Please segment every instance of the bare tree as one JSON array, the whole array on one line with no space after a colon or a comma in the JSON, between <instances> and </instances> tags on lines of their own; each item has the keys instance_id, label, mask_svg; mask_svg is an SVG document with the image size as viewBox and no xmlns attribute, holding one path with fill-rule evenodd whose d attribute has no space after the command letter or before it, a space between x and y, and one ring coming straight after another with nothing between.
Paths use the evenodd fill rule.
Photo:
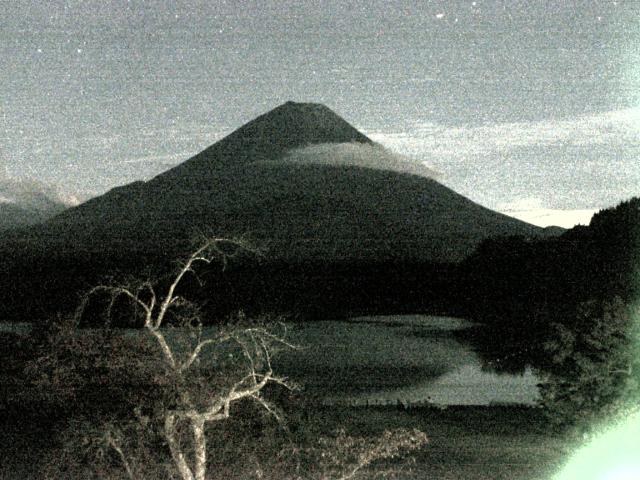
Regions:
<instances>
[{"instance_id":1,"label":"bare tree","mask_svg":"<svg viewBox=\"0 0 640 480\"><path fill-rule=\"evenodd\" d=\"M276 334L265 325L237 325L232 327L215 329L209 336L203 335L202 316L198 307L177 293L186 275L193 275L200 281L195 270L196 265L220 261L225 265L230 256L248 248L243 242L220 238L209 238L178 267L164 294L159 294L158 281L145 281L134 286L96 286L86 295L78 310L78 316L83 314L90 298L99 293L106 293L110 300L108 310L109 317L117 300L123 297L132 303L143 322L143 329L158 347L159 356L168 380L175 390L175 398L162 412L163 434L169 448L174 466L183 480L204 480L206 475L207 457L206 427L209 423L224 420L230 416L232 404L244 399L252 399L277 417L276 411L263 395L264 388L269 384L279 384L289 388L293 387L287 380L274 374L271 362L272 350L279 345L296 348L285 340L285 334ZM215 352L224 352L227 357L233 357L235 351L233 376L220 385L199 381L197 372L201 366L217 368ZM133 469L121 447L113 436L108 436L109 443L121 459L129 477L134 478ZM187 426L190 431L190 445L185 445L180 426ZM180 320L181 328L167 329L169 317Z\"/></svg>"}]
</instances>

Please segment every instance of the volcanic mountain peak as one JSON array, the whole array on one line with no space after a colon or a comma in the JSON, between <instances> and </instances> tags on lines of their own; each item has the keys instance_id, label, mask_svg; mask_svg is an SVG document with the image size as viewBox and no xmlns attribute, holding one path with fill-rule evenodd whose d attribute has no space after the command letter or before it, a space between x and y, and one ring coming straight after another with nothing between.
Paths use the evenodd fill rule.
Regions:
<instances>
[{"instance_id":1,"label":"volcanic mountain peak","mask_svg":"<svg viewBox=\"0 0 640 480\"><path fill-rule=\"evenodd\" d=\"M362 134L329 108L321 104L309 103L297 103L289 101L256 118L231 134L227 139L250 139L257 143L276 143L288 148L293 148L311 144L324 143L341 143L350 142L371 143L371 140Z\"/></svg>"},{"instance_id":2,"label":"volcanic mountain peak","mask_svg":"<svg viewBox=\"0 0 640 480\"><path fill-rule=\"evenodd\" d=\"M243 162L278 159L289 150L314 144L354 142L372 144L371 140L326 106L314 103L299 103L288 101L249 122L187 161L157 177L164 179L193 174L203 174L219 167L233 165Z\"/></svg>"}]
</instances>

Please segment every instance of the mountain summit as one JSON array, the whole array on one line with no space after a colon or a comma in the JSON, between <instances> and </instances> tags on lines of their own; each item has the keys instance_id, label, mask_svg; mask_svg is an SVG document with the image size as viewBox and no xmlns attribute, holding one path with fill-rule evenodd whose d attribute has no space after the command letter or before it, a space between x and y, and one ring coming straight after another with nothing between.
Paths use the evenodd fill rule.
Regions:
<instances>
[{"instance_id":1,"label":"mountain summit","mask_svg":"<svg viewBox=\"0 0 640 480\"><path fill-rule=\"evenodd\" d=\"M289 101L254 119L203 151L180 165L160 175L160 178L170 178L207 172L214 168L246 162L278 159L289 150L316 144L357 142L367 144L374 143L326 106L313 103L298 103Z\"/></svg>"}]
</instances>

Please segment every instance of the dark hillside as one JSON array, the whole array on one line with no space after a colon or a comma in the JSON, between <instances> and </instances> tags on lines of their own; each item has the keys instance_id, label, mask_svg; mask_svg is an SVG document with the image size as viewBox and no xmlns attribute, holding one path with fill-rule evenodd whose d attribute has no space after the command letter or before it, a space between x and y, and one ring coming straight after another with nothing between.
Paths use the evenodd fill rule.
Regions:
<instances>
[{"instance_id":1,"label":"dark hillside","mask_svg":"<svg viewBox=\"0 0 640 480\"><path fill-rule=\"evenodd\" d=\"M496 355L507 356L516 364L521 366L528 361L544 362L546 355L542 348L543 342L553 333L552 324L557 323L580 329L580 325L572 325L586 305L594 302L599 305L604 305L617 298L626 305L635 305L640 299L640 198L635 198L596 213L588 226L578 226L557 237L544 240L534 240L517 237L487 240L460 265L461 288L464 293L465 315L488 324L492 329L486 340L495 354L495 334L506 340L500 343L510 350Z\"/></svg>"}]
</instances>

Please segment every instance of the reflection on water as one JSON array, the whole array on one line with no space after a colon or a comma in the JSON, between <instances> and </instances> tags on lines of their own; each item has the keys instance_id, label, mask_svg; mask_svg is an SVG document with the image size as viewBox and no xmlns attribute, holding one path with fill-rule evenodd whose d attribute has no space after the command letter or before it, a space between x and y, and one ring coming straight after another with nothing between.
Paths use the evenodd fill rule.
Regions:
<instances>
[{"instance_id":1,"label":"reflection on water","mask_svg":"<svg viewBox=\"0 0 640 480\"><path fill-rule=\"evenodd\" d=\"M363 317L348 321L332 321L305 323L296 326L292 331L293 341L306 348L293 352L282 352L275 360L277 370L306 386L306 390L329 403L362 404L381 404L400 403L404 404L481 405L513 403L534 405L539 397L537 386L538 381L530 369L526 368L521 374L496 373L487 369L473 348L453 335L454 331L471 327L472 323L458 319L414 315L410 316Z\"/></svg>"}]
</instances>

